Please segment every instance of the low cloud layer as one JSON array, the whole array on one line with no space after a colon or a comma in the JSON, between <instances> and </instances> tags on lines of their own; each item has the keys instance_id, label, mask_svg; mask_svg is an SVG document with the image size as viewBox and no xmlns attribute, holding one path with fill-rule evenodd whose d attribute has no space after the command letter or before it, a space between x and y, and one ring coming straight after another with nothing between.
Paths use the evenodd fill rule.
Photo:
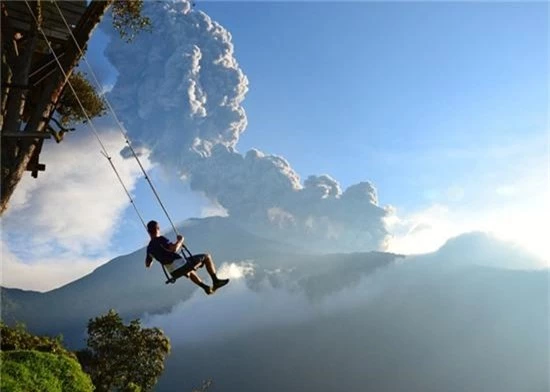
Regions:
<instances>
[{"instance_id":1,"label":"low cloud layer","mask_svg":"<svg viewBox=\"0 0 550 392\"><path fill-rule=\"evenodd\" d=\"M306 275L310 288L328 294L312 298L301 277L293 270L262 270L252 261L225 263L220 267L219 275L231 278L230 284L211 297L205 297L201 290L197 290L191 298L175 306L169 314L155 315L145 315L142 319L146 325L159 327L167 333L174 345L217 341L241 334L247 334L259 329L281 327L303 323L321 317L330 316L356 309L364 309L373 299L380 303L430 288L434 290L459 290L469 292L457 279L466 282L473 280L478 282L477 290L489 290L483 284L495 284L491 280L484 282L478 273L483 270L493 277L508 277L511 269L525 270L538 264L537 258L505 242L501 242L485 233L468 233L451 239L439 250L433 254L395 259L392 263L366 274L352 275L346 285L339 285L327 278L332 273L328 270L325 275L318 275L319 270ZM369 263L369 254L355 256L354 260ZM536 271L519 271L521 277L535 276ZM466 303L469 295L456 300ZM505 279L498 284L507 284ZM349 268L351 264L340 267Z\"/></svg>"},{"instance_id":2,"label":"low cloud layer","mask_svg":"<svg viewBox=\"0 0 550 392\"><path fill-rule=\"evenodd\" d=\"M316 317L355 307L382 293L384 278L386 271L382 270L362 279L357 283L313 304L291 276L291 272L271 271L258 280L254 275L256 266L250 262L223 263L218 275L231 278L230 284L212 297L205 298L204 293L197 291L190 299L175 306L168 315L146 315L142 318L144 325L161 328L170 337L172 345L218 340L260 328L294 325Z\"/></svg>"},{"instance_id":3,"label":"low cloud layer","mask_svg":"<svg viewBox=\"0 0 550 392\"><path fill-rule=\"evenodd\" d=\"M384 248L387 235L382 218L387 215L386 209L379 206L375 187L368 182L362 182L342 191L338 181L326 175L311 175L302 183L301 178L284 158L253 150L243 155L236 150L239 138L248 124L242 103L248 88L248 81L235 56L230 32L201 11L189 11L189 2L171 2L165 3L147 2L144 11L153 20L153 32L140 34L135 43L128 45L120 41L113 30L109 32L112 40L106 51L107 57L121 73L109 96L133 140L151 150L151 158L190 182L191 189L204 194L215 203L219 204L230 217L250 228L271 236L279 237L320 250L364 250Z\"/></svg>"}]
</instances>

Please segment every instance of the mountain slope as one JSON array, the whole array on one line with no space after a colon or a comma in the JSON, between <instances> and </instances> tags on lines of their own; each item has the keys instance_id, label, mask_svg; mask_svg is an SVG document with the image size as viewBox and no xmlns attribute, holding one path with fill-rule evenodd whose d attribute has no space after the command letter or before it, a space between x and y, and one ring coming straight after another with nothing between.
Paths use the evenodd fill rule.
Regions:
<instances>
[{"instance_id":1,"label":"mountain slope","mask_svg":"<svg viewBox=\"0 0 550 392\"><path fill-rule=\"evenodd\" d=\"M63 333L67 344L79 346L83 343L83 335L88 319L99 315L114 307L125 319L137 318L145 313L152 314L167 312L176 304L189 298L196 291L196 286L183 278L174 284L166 285L164 276L158 263L150 270L145 269L144 264L145 251L144 247L132 253L115 258L84 277L50 292L21 294L19 290L2 288L2 296L10 305L2 308L2 318L8 322L23 321L32 332L53 335ZM342 260L350 256L334 255L316 255L305 253L299 254L297 249L252 234L223 218L212 218L201 220L193 220L186 222L180 230L184 235L193 252L210 252L219 267L224 262L248 260L256 263L257 279L271 269L293 269L292 275L297 279L303 275L309 276L312 271L320 275L325 267L333 268ZM396 256L380 254L377 259L369 258L364 262L374 268L391 262ZM355 261L352 267L356 270L362 262Z\"/></svg>"},{"instance_id":2,"label":"mountain slope","mask_svg":"<svg viewBox=\"0 0 550 392\"><path fill-rule=\"evenodd\" d=\"M550 357L548 270L520 270L520 265L534 265L535 260L483 235L466 235L450 241L434 254L407 257L381 252L321 255L297 251L253 235L225 221L193 221L183 230L189 243L199 249L207 243L218 262L246 260L254 262L254 273L246 274L212 297L206 297L185 280L167 288L159 271L146 271L143 267L143 249L115 259L83 278L59 289L45 294L6 290L17 315L33 330L64 335L70 346L82 346L87 319L114 307L126 318L140 317L145 325L162 328L171 340L173 350L156 391L190 390L206 378L215 380L212 390L267 391L332 391L336 390L437 392L480 391L514 392L519 391L547 392L550 386L548 375Z\"/></svg>"}]
</instances>

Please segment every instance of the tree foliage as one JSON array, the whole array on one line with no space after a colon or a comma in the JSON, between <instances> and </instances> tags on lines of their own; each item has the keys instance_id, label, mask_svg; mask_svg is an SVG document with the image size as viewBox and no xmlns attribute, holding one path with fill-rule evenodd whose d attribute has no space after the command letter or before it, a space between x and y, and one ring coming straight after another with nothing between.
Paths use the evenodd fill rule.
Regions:
<instances>
[{"instance_id":1,"label":"tree foliage","mask_svg":"<svg viewBox=\"0 0 550 392\"><path fill-rule=\"evenodd\" d=\"M131 42L140 31L151 31L151 22L149 18L142 15L143 0L126 0L124 1L114 1L112 8L112 13L113 25L119 33L121 38L127 42Z\"/></svg>"},{"instance_id":2,"label":"tree foliage","mask_svg":"<svg viewBox=\"0 0 550 392\"><path fill-rule=\"evenodd\" d=\"M2 338L0 347L1 351L24 350L33 350L55 354L63 355L76 360L75 354L65 349L62 343L62 338L60 337L53 338L45 336L36 336L28 332L23 324L18 324L14 327L10 327L0 321L0 333Z\"/></svg>"},{"instance_id":3,"label":"tree foliage","mask_svg":"<svg viewBox=\"0 0 550 392\"><path fill-rule=\"evenodd\" d=\"M45 336L36 336L28 332L22 324L10 327L0 321L0 333L2 337L1 346L1 367L0 390L8 392L27 392L31 391L50 392L59 392L63 391L76 392L92 392L93 386L90 377L82 371L75 354L64 348L60 337L53 338Z\"/></svg>"},{"instance_id":4,"label":"tree foliage","mask_svg":"<svg viewBox=\"0 0 550 392\"><path fill-rule=\"evenodd\" d=\"M104 98L98 94L98 93L86 78L82 72L75 72L69 78L69 82L78 96L78 100L69 86L66 87L61 96L56 109L60 116L60 121L62 125L67 126L67 125L86 121L86 115L91 119L105 114L106 108L106 103ZM78 101L79 100L85 110L86 114L84 114Z\"/></svg>"},{"instance_id":5,"label":"tree foliage","mask_svg":"<svg viewBox=\"0 0 550 392\"><path fill-rule=\"evenodd\" d=\"M1 368L0 389L4 392L92 392L94 388L89 376L83 372L77 360L61 355L30 350L14 350L16 351L1 352L0 357L2 364Z\"/></svg>"},{"instance_id":6,"label":"tree foliage","mask_svg":"<svg viewBox=\"0 0 550 392\"><path fill-rule=\"evenodd\" d=\"M142 328L139 320L133 320L126 326L116 311L112 310L106 314L90 320L87 329L88 333L87 348L77 353L79 359L85 371L89 373L96 388L96 392L105 392L115 390L138 392L150 391L156 383L164 368L164 361L170 350L169 340L159 328Z\"/></svg>"}]
</instances>

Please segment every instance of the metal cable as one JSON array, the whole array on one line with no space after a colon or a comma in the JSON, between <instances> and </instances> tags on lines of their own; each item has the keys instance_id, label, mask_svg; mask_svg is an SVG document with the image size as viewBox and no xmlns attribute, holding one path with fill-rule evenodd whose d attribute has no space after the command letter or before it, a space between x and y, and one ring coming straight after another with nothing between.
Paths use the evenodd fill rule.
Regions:
<instances>
[{"instance_id":1,"label":"metal cable","mask_svg":"<svg viewBox=\"0 0 550 392\"><path fill-rule=\"evenodd\" d=\"M178 236L179 234L157 191L134 149L124 128L112 106L105 94L102 95L111 113L133 156L136 160L143 174L158 202L170 223L175 234ZM57 3L55 0L51 0L57 9L75 45L79 51L89 70L99 91L101 91L102 87L93 69L89 63L85 54L76 39L67 21ZM184 246L186 250L189 250Z\"/></svg>"},{"instance_id":2,"label":"metal cable","mask_svg":"<svg viewBox=\"0 0 550 392\"><path fill-rule=\"evenodd\" d=\"M70 82L69 77L63 68L52 46L32 10L27 0L24 0L29 10L30 14L34 20L54 58L59 68L71 90L80 108L102 149L102 153L108 161L131 203L143 226L147 231L147 226L132 197L119 174L106 147L102 141L96 128L87 113L74 88ZM126 142L138 164L148 183L170 223L176 235L179 235L176 228L161 199L131 144L130 141L107 98L105 97L106 102L115 119ZM97 78L72 32L64 16L54 0L53 1L69 32L75 44L90 70L98 87L101 88ZM171 278L166 271L164 265L162 265L163 272L168 279L165 283L174 283L175 279ZM185 259L188 259L183 250L184 249L192 256L188 248L182 243L182 254Z\"/></svg>"},{"instance_id":3,"label":"metal cable","mask_svg":"<svg viewBox=\"0 0 550 392\"><path fill-rule=\"evenodd\" d=\"M116 176L124 190L136 212L142 224L146 229L146 224L135 203L113 162L111 157L106 147L102 141L97 130L87 113L83 105L69 79L68 75L64 70L53 48L32 10L32 9L27 0L24 0L28 8L30 13L38 27L56 62L65 79L67 84L70 88L81 110L101 147L101 152L108 161Z\"/></svg>"}]
</instances>

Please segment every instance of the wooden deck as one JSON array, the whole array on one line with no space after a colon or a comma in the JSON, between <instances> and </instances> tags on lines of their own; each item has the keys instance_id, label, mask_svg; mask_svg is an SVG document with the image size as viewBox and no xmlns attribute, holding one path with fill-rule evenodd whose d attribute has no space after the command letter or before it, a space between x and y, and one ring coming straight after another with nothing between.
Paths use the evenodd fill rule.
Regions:
<instances>
[{"instance_id":1,"label":"wooden deck","mask_svg":"<svg viewBox=\"0 0 550 392\"><path fill-rule=\"evenodd\" d=\"M42 0L43 29L50 42L58 44L66 42L70 37L64 22L59 14L57 7L48 0ZM10 25L14 30L23 34L29 30L33 19L25 1L21 0L4 0L2 2L5 7ZM85 0L65 0L56 2L69 25L73 28L86 10L87 4Z\"/></svg>"},{"instance_id":2,"label":"wooden deck","mask_svg":"<svg viewBox=\"0 0 550 392\"><path fill-rule=\"evenodd\" d=\"M24 0L1 0L2 23L2 45L13 45L17 54L19 45L18 40L24 41L34 22L33 16ZM55 4L48 0L42 0L42 29L58 57L64 56L67 41L72 40L70 33ZM38 33L38 42L32 56L28 84L24 86L10 86L2 84L2 95L6 87L28 91L35 89L40 89L41 82L51 74L58 66L40 32ZM39 162L40 155L44 140L51 137L50 132L23 132L19 130L10 130L2 129L1 139L16 141L26 139L35 139L37 144L32 157L26 168L35 179L39 172L45 170L46 166ZM57 5L72 31L87 9L87 0L56 0Z\"/></svg>"}]
</instances>

